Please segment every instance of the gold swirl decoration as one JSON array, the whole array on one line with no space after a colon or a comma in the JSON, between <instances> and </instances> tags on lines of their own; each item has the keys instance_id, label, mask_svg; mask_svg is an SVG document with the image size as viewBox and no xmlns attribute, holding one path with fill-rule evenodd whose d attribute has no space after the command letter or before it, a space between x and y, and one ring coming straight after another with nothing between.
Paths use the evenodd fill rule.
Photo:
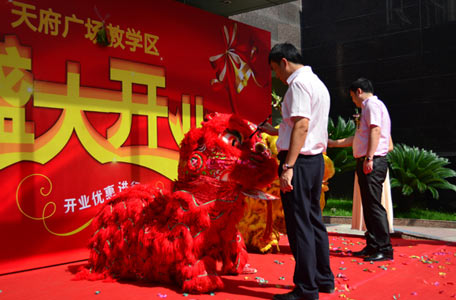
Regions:
<instances>
[{"instance_id":1,"label":"gold swirl decoration","mask_svg":"<svg viewBox=\"0 0 456 300\"><path fill-rule=\"evenodd\" d=\"M43 209L41 217L35 217L31 216L25 212L22 208L20 204L19 197L19 191L23 183L28 179L34 176L39 176L47 180L49 186L47 189L44 186L40 188L40 193L44 198L50 195L52 191L52 183L50 179L46 176L42 174L30 174L21 180L16 190L16 200L17 206L20 212L25 216L30 219L43 222L43 225L48 232L54 235L59 236L70 236L78 233L88 227L92 223L93 217L87 222L78 228L69 232L63 233L58 233L51 230L47 225L46 220L50 218L55 214L56 210L56 206L55 202L50 201L46 203ZM46 213L48 206L52 206L52 211L47 216Z\"/></svg>"}]
</instances>

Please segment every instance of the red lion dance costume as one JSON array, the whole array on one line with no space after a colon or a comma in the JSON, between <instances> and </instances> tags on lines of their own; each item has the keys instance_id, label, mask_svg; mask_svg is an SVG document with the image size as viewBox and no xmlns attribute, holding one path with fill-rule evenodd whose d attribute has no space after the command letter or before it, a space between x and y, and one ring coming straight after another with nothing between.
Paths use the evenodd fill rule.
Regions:
<instances>
[{"instance_id":1,"label":"red lion dance costume","mask_svg":"<svg viewBox=\"0 0 456 300\"><path fill-rule=\"evenodd\" d=\"M236 226L243 215L245 206L244 199L246 195L263 195L257 189L265 186L275 179L277 172L277 163L256 133L251 137L257 126L234 115L216 113L206 117L201 128L196 128L189 131L181 142L178 179L174 184L173 191L166 191L147 185L137 185L116 195L105 204L94 219L95 232L89 243L90 255L87 269L80 270L75 279L101 279L105 278L128 279L166 283L176 282L185 292L202 293L209 292L223 287L222 281L218 274L238 274L242 272L247 261L247 254L244 243ZM222 261L221 270L217 270L216 261Z\"/></svg>"}]
</instances>

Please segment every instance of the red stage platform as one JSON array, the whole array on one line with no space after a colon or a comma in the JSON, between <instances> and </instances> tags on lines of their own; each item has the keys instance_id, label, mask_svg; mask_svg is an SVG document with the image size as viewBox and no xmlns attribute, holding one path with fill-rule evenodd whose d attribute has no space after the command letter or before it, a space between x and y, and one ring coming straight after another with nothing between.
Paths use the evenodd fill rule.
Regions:
<instances>
[{"instance_id":1,"label":"red stage platform","mask_svg":"<svg viewBox=\"0 0 456 300\"><path fill-rule=\"evenodd\" d=\"M336 278L336 292L332 295L320 294L320 300L334 300L339 299L350 300L421 299L456 299L456 244L447 242L393 238L395 253L395 261L365 263L361 259L350 256L349 250L356 251L364 246L364 240L358 236L344 235L329 233L332 269ZM86 262L73 263L0 276L0 299L44 299L48 300L55 299L105 299L109 300L124 299L226 299L234 300L251 299L271 299L274 294L287 292L292 286L292 274L294 263L285 237L282 238L280 254L250 254L249 263L259 271L254 275L224 276L225 289L212 294L198 295L183 294L177 287L158 284L145 284L134 282L73 281L71 271Z\"/></svg>"}]
</instances>

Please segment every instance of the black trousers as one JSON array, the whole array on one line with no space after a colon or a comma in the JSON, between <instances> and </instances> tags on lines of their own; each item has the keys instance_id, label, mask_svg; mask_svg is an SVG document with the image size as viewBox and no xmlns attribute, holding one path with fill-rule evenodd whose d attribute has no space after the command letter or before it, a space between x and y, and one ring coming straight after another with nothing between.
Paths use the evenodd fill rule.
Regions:
<instances>
[{"instance_id":1,"label":"black trousers","mask_svg":"<svg viewBox=\"0 0 456 300\"><path fill-rule=\"evenodd\" d=\"M291 250L295 260L295 267L293 281L300 293L305 297L318 299L318 287L325 287L334 288L334 276L330 268L329 253L329 245L327 232L321 216L320 199L322 181L324 172L324 160L322 154L310 156L300 154L293 168L293 176L292 181L293 191L281 194L282 203L284 211L287 233ZM278 156L282 166L288 153L281 151ZM283 169L279 166L279 177Z\"/></svg>"},{"instance_id":2,"label":"black trousers","mask_svg":"<svg viewBox=\"0 0 456 300\"><path fill-rule=\"evenodd\" d=\"M380 157L374 157L373 162L373 172L364 175L363 168L364 158L357 159L357 163L356 168L362 201L364 219L367 230L365 234L367 247L368 247L376 251L383 251L387 252L392 251L392 246L390 241L389 228L386 211L381 202L383 184L386 177L388 166L387 158L384 156Z\"/></svg>"}]
</instances>

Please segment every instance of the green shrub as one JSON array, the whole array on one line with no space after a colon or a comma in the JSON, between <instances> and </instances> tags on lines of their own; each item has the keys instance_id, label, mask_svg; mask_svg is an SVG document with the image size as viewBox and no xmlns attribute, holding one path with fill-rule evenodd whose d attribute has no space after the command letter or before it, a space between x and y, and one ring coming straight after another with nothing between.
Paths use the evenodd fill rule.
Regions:
<instances>
[{"instance_id":1,"label":"green shrub","mask_svg":"<svg viewBox=\"0 0 456 300\"><path fill-rule=\"evenodd\" d=\"M445 178L455 177L456 173L454 170L444 167L449 164L448 159L437 156L434 152L414 147L410 147L403 144L398 144L394 146L394 150L388 154L388 159L391 169L391 188L399 188L404 196L416 195L418 193L424 194L428 190L432 195L433 199L439 199L438 189L448 189L456 191L456 186L448 182Z\"/></svg>"},{"instance_id":2,"label":"green shrub","mask_svg":"<svg viewBox=\"0 0 456 300\"><path fill-rule=\"evenodd\" d=\"M283 100L283 96L278 95L275 90L272 90L271 97L272 118L272 124L274 127L278 125L282 122L281 107Z\"/></svg>"},{"instance_id":3,"label":"green shrub","mask_svg":"<svg viewBox=\"0 0 456 300\"><path fill-rule=\"evenodd\" d=\"M342 173L355 170L356 166L356 161L353 157L352 149L353 148L349 147L344 148L327 148L327 154L331 159L333 161L336 173ZM328 128L329 138L335 140L344 138L352 136L355 134L356 128L355 122L353 120L349 120L346 122L343 118L339 116L336 125L330 117L328 123Z\"/></svg>"}]
</instances>

